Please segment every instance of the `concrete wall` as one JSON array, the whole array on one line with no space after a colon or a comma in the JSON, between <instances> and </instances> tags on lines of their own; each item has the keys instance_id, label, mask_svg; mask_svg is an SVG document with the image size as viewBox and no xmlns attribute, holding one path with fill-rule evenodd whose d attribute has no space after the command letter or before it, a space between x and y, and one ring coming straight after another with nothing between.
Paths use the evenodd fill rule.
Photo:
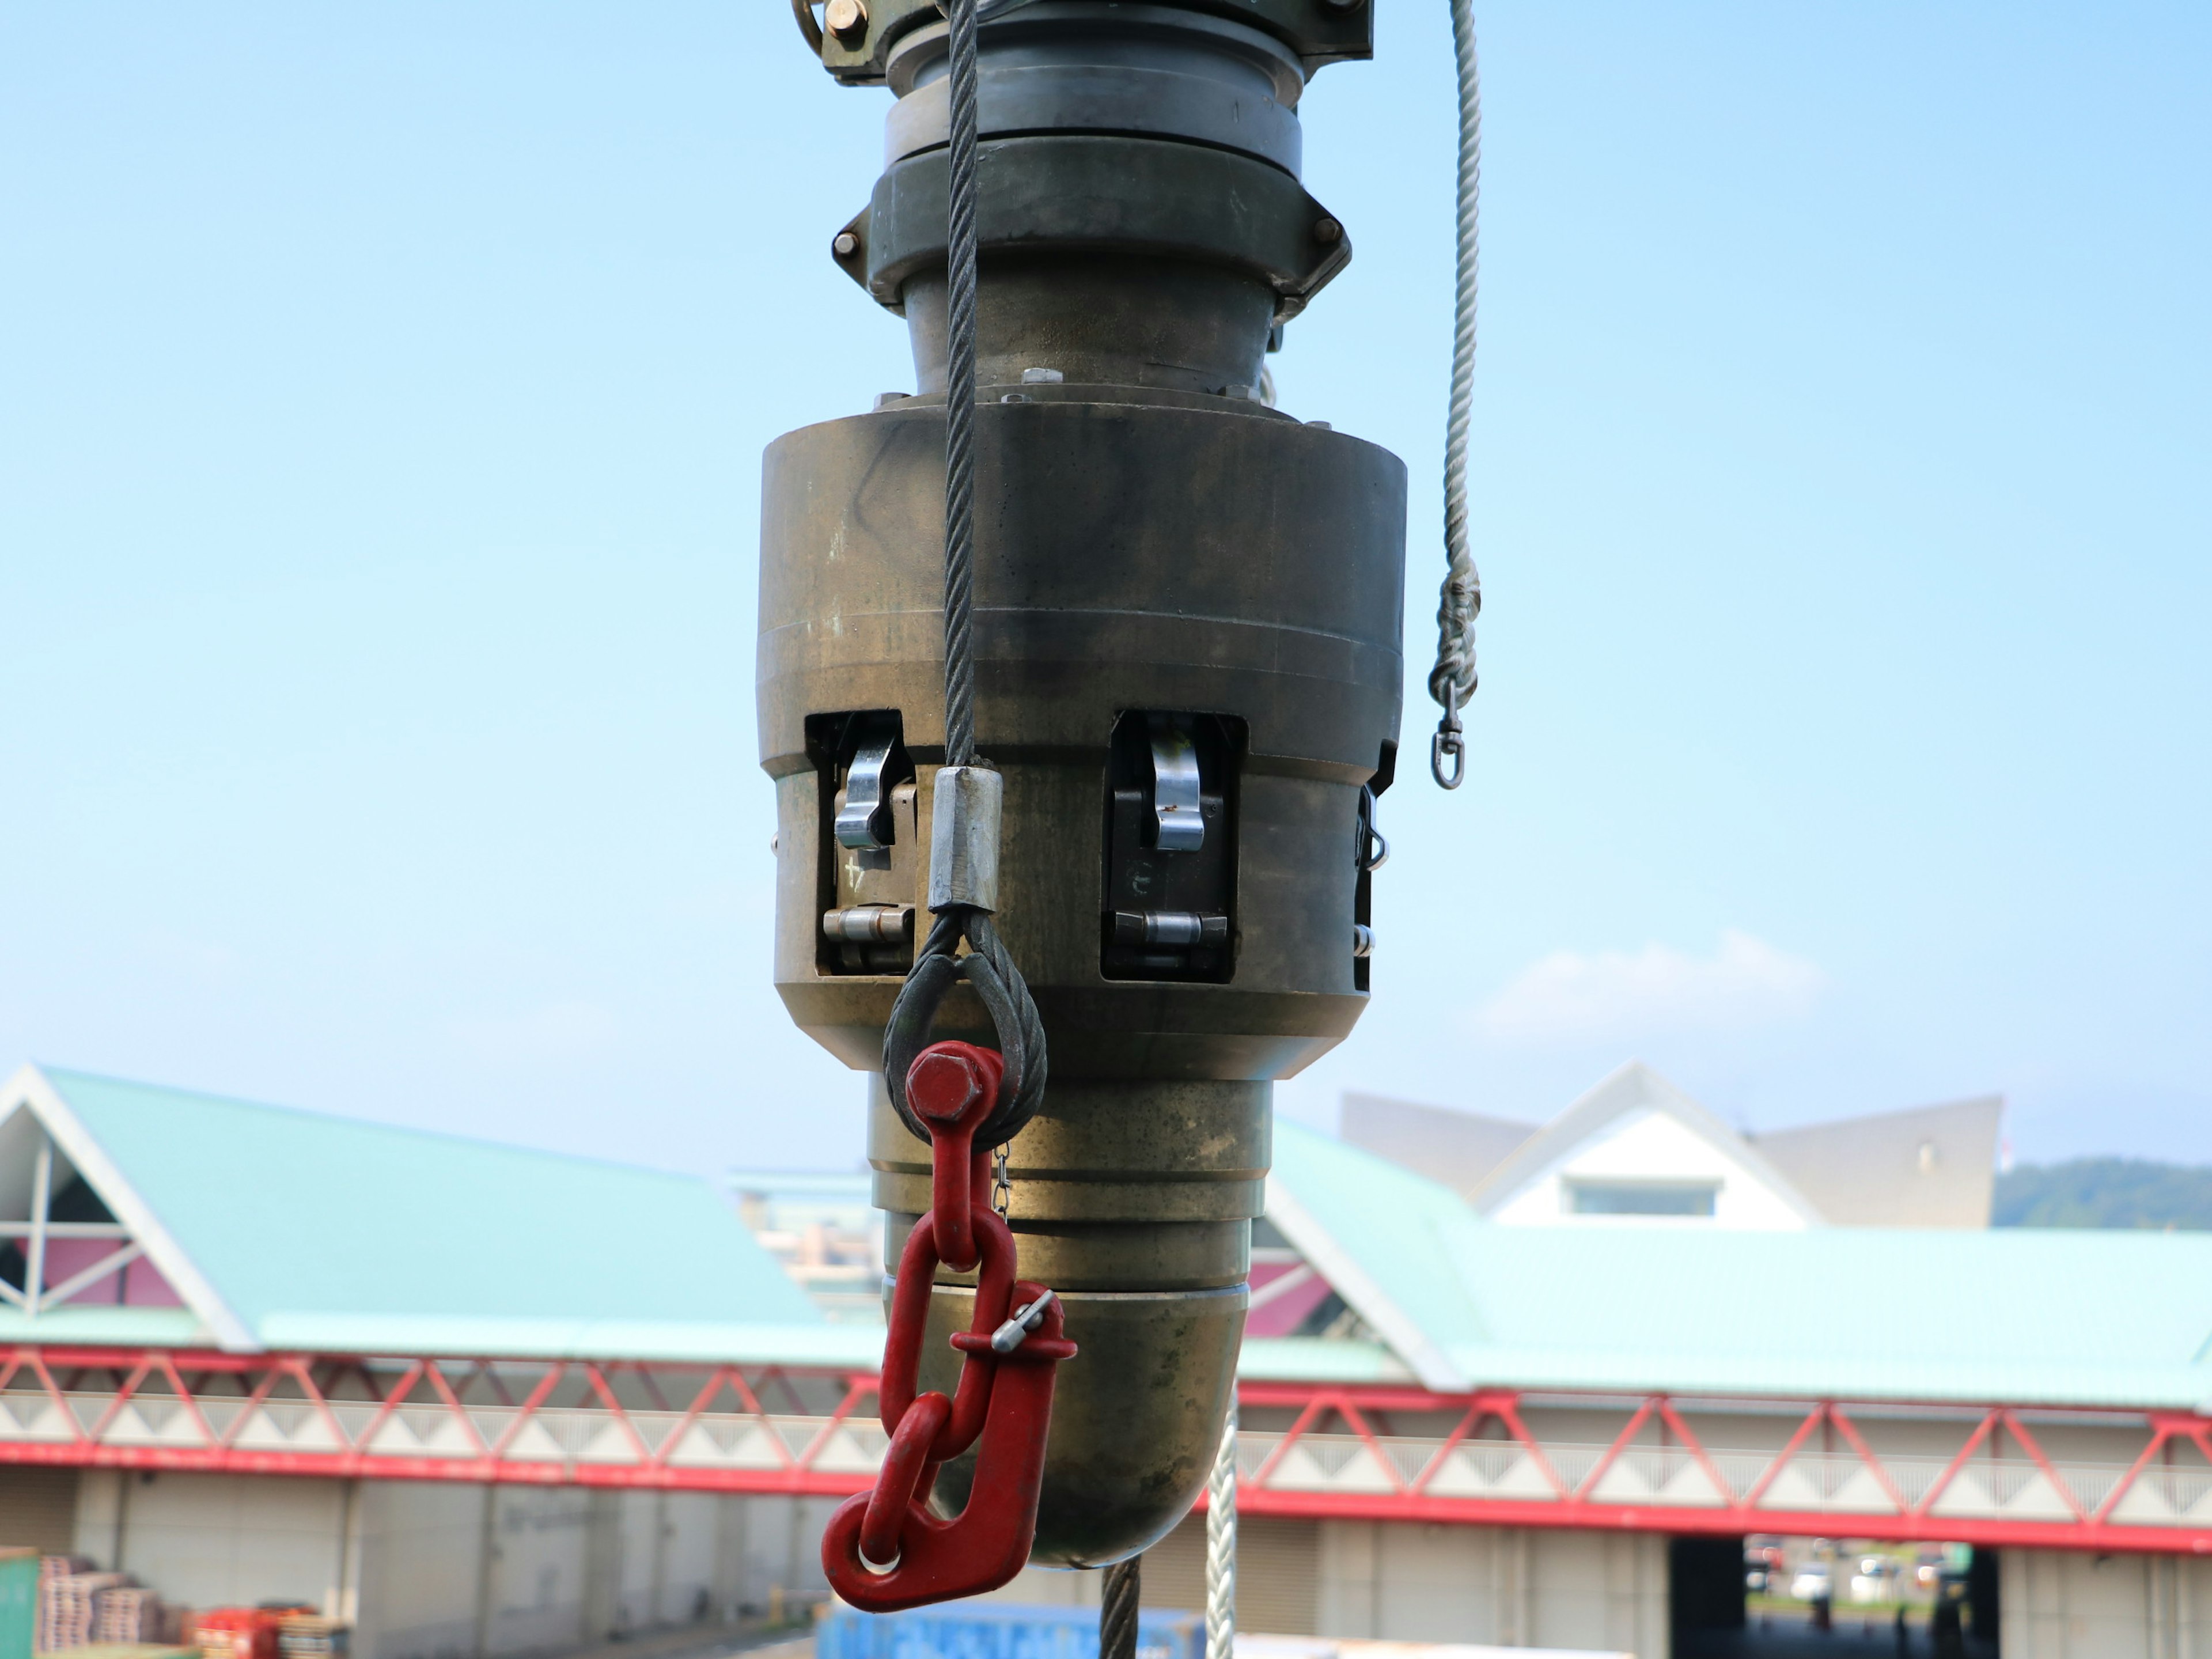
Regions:
<instances>
[{"instance_id":1,"label":"concrete wall","mask_svg":"<svg viewBox=\"0 0 2212 1659\"><path fill-rule=\"evenodd\" d=\"M836 1500L720 1497L695 1493L381 1482L365 1487L359 1627L354 1651L363 1659L470 1659L590 1644L651 1629L759 1613L776 1590L793 1601L826 1596L818 1557L819 1539Z\"/></svg>"},{"instance_id":2,"label":"concrete wall","mask_svg":"<svg viewBox=\"0 0 2212 1659\"><path fill-rule=\"evenodd\" d=\"M1668 1652L1668 1577L1666 1539L1647 1534L1413 1523L1333 1522L1321 1522L1318 1634L1413 1641L1631 1650L1645 1659L1663 1659Z\"/></svg>"},{"instance_id":3,"label":"concrete wall","mask_svg":"<svg viewBox=\"0 0 2212 1659\"><path fill-rule=\"evenodd\" d=\"M290 1598L327 1607L341 1606L352 1585L344 1547L351 1484L342 1480L91 1469L82 1472L74 1549L105 1568L131 1572L171 1601L199 1608Z\"/></svg>"},{"instance_id":4,"label":"concrete wall","mask_svg":"<svg viewBox=\"0 0 2212 1659\"><path fill-rule=\"evenodd\" d=\"M2212 1659L2212 1560L2173 1556L2106 1555L2007 1549L2000 1556L2000 1645L2004 1659Z\"/></svg>"},{"instance_id":5,"label":"concrete wall","mask_svg":"<svg viewBox=\"0 0 2212 1659\"><path fill-rule=\"evenodd\" d=\"M836 1500L719 1497L711 1494L85 1470L76 1503L74 1548L101 1565L131 1572L169 1601L199 1608L295 1598L356 1620L358 1659L470 1659L577 1647L658 1627L758 1615L776 1591L793 1601L825 1597L818 1540Z\"/></svg>"},{"instance_id":6,"label":"concrete wall","mask_svg":"<svg viewBox=\"0 0 2212 1659\"><path fill-rule=\"evenodd\" d=\"M1668 1540L1656 1535L1395 1522L1310 1522L1249 1516L1239 1537L1239 1628L1269 1633L1411 1641L1632 1651L1643 1659L1668 1659ZM1193 1516L1146 1555L1142 1591L1146 1606L1200 1610L1203 1604L1203 1522ZM1030 1570L994 1599L1096 1606L1101 1574Z\"/></svg>"}]
</instances>

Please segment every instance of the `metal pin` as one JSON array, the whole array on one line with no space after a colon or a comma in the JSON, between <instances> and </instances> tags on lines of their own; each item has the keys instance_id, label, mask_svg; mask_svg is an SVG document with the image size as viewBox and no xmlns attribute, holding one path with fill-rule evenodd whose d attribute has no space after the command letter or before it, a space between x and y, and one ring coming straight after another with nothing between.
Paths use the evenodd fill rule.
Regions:
<instances>
[{"instance_id":1,"label":"metal pin","mask_svg":"<svg viewBox=\"0 0 2212 1659\"><path fill-rule=\"evenodd\" d=\"M1047 1308L1056 1300L1055 1291L1047 1288L1035 1301L1015 1311L992 1335L989 1345L994 1352L1001 1354L1011 1353L1033 1331Z\"/></svg>"}]
</instances>

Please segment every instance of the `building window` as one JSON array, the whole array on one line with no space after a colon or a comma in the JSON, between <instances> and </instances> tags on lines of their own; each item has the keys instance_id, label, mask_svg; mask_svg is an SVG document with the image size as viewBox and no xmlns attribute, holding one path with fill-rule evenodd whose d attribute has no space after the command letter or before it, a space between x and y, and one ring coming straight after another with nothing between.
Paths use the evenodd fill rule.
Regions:
<instances>
[{"instance_id":1,"label":"building window","mask_svg":"<svg viewBox=\"0 0 2212 1659\"><path fill-rule=\"evenodd\" d=\"M1667 1217L1714 1217L1719 1183L1713 1182L1570 1180L1566 1184L1569 1211L1574 1214Z\"/></svg>"}]
</instances>

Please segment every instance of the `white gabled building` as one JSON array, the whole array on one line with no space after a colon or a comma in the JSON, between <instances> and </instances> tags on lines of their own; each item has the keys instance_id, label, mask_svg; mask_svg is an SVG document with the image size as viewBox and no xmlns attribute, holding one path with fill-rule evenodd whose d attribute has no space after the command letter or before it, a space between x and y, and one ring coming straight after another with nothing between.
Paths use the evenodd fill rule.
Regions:
<instances>
[{"instance_id":1,"label":"white gabled building","mask_svg":"<svg viewBox=\"0 0 2212 1659\"><path fill-rule=\"evenodd\" d=\"M1343 1133L1346 1140L1453 1187L1486 1218L1510 1225L1686 1225L1747 1231L1795 1231L1829 1224L1978 1228L1988 1225L2002 1100L1993 1097L1761 1134L1737 1131L1647 1065L1632 1061L1610 1074L1547 1125L1538 1126L1357 1093L1343 1098Z\"/></svg>"},{"instance_id":2,"label":"white gabled building","mask_svg":"<svg viewBox=\"0 0 2212 1659\"><path fill-rule=\"evenodd\" d=\"M1641 1062L1615 1071L1514 1152L1469 1195L1480 1214L1507 1224L1702 1223L1722 1228L1767 1231L1796 1230L1825 1224L1820 1212L1747 1139Z\"/></svg>"}]
</instances>

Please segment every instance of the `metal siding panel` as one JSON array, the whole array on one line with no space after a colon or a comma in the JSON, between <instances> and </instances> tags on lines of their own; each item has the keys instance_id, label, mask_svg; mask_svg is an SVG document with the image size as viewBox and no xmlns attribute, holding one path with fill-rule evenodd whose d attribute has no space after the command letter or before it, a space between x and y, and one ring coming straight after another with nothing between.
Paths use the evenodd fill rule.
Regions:
<instances>
[{"instance_id":1,"label":"metal siding panel","mask_svg":"<svg viewBox=\"0 0 2212 1659\"><path fill-rule=\"evenodd\" d=\"M1240 1516L1238 1531L1237 1613L1238 1629L1266 1633L1310 1635L1316 1632L1320 1556L1318 1522L1310 1520Z\"/></svg>"},{"instance_id":2,"label":"metal siding panel","mask_svg":"<svg viewBox=\"0 0 2212 1659\"><path fill-rule=\"evenodd\" d=\"M1316 1633L1320 1553L1318 1522L1240 1516L1238 1529L1237 1618L1239 1630L1258 1633L1308 1635ZM1143 1555L1142 1605L1148 1609L1188 1611L1202 1614L1205 1605L1205 1518L1194 1512Z\"/></svg>"},{"instance_id":3,"label":"metal siding panel","mask_svg":"<svg viewBox=\"0 0 2212 1659\"><path fill-rule=\"evenodd\" d=\"M1206 1604L1206 1524L1203 1514L1188 1515L1165 1537L1143 1554L1140 1583L1140 1605L1146 1609L1188 1611L1203 1613Z\"/></svg>"},{"instance_id":4,"label":"metal siding panel","mask_svg":"<svg viewBox=\"0 0 2212 1659\"><path fill-rule=\"evenodd\" d=\"M75 1546L80 1471L75 1468L0 1465L0 1545L34 1547L43 1554L68 1554Z\"/></svg>"}]
</instances>

